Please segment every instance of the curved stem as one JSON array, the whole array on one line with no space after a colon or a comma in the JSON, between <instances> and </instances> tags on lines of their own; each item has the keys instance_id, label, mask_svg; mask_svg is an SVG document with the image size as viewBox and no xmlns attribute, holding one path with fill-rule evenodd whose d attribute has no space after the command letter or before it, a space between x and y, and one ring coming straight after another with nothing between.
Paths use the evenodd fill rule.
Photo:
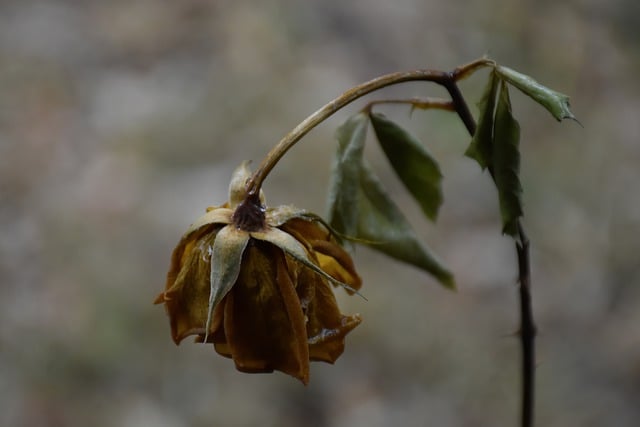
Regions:
<instances>
[{"instance_id":1,"label":"curved stem","mask_svg":"<svg viewBox=\"0 0 640 427\"><path fill-rule=\"evenodd\" d=\"M440 71L424 70L412 70L414 71L392 73L378 77L350 89L331 101L309 116L284 136L262 161L247 183L247 193L252 194L259 191L263 181L276 164L292 146L316 126L345 106L363 96L379 89L402 82L415 81L441 81L445 79L446 73Z\"/></svg>"},{"instance_id":2,"label":"curved stem","mask_svg":"<svg viewBox=\"0 0 640 427\"><path fill-rule=\"evenodd\" d=\"M481 67L490 66L494 64L490 59L482 58L449 72L426 69L392 73L378 77L354 87L348 90L316 111L300 123L279 141L277 145L270 151L247 182L247 195L258 193L264 180L276 164L292 146L316 126L336 112L350 103L365 95L382 88L400 83L412 81L430 81L444 86L449 90L452 83L467 76ZM454 99L454 107L457 101Z\"/></svg>"},{"instance_id":3,"label":"curved stem","mask_svg":"<svg viewBox=\"0 0 640 427\"><path fill-rule=\"evenodd\" d=\"M430 98L432 97L423 98L413 97L415 98L401 99L383 99L370 101L363 109L363 111L370 111L374 106L386 104L403 104L412 106L412 111L415 109L420 109L424 110L429 109L436 109L455 112L454 104L450 100L438 98Z\"/></svg>"}]
</instances>

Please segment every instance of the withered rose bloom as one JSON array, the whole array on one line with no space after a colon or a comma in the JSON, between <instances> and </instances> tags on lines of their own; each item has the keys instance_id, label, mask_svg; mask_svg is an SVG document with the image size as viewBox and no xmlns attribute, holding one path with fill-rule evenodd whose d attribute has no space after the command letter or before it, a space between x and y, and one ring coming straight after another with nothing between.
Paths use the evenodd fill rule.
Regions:
<instances>
[{"instance_id":1,"label":"withered rose bloom","mask_svg":"<svg viewBox=\"0 0 640 427\"><path fill-rule=\"evenodd\" d=\"M173 251L165 289L155 300L156 304L164 303L169 317L173 340L177 344L187 336L196 335L196 342L212 343L219 354L233 359L238 370L245 372L271 372L278 370L294 376L307 385L309 378L309 361L334 362L343 352L345 335L360 323L360 315L345 316L340 313L331 285L344 287L351 294L361 287L361 280L348 253L341 247L336 237L320 218L303 210L288 206L265 208L263 195L250 199L244 190L249 171L244 163L235 172L230 185L229 202L219 207L209 208L207 213L192 224Z\"/></svg>"}]
</instances>

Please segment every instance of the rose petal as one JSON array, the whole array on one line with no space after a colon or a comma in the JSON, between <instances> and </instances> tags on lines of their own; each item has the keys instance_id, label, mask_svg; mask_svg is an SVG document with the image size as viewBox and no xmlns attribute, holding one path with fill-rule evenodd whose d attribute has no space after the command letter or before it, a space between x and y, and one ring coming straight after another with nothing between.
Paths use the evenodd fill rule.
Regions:
<instances>
[{"instance_id":1,"label":"rose petal","mask_svg":"<svg viewBox=\"0 0 640 427\"><path fill-rule=\"evenodd\" d=\"M210 291L210 255L210 251L217 234L216 230L210 230L208 234L195 236L187 241L182 241L174 250L172 257L172 265L167 276L166 291L160 295L156 301L158 303L165 303L165 307L169 315L173 341L177 344L188 335L203 333L207 314L207 302Z\"/></svg>"},{"instance_id":2,"label":"rose petal","mask_svg":"<svg viewBox=\"0 0 640 427\"><path fill-rule=\"evenodd\" d=\"M331 276L310 260L306 250L302 243L289 234L277 228L273 228L269 227L266 231L251 232L251 236L256 239L265 241L273 244L281 249L298 261L318 274L333 282L333 283L353 292L358 292L347 284Z\"/></svg>"},{"instance_id":3,"label":"rose petal","mask_svg":"<svg viewBox=\"0 0 640 427\"><path fill-rule=\"evenodd\" d=\"M315 252L320 268L339 281L348 284L352 289L359 290L362 284L361 279L355 270L355 266L349 254L341 247L329 241L315 240L308 242Z\"/></svg>"},{"instance_id":4,"label":"rose petal","mask_svg":"<svg viewBox=\"0 0 640 427\"><path fill-rule=\"evenodd\" d=\"M326 280L307 269L303 269L299 274L298 293L301 300L307 301L305 312L307 319L307 331L310 359L332 363L341 355L344 349L344 337L361 322L359 315L349 316L343 316L340 312L334 294Z\"/></svg>"},{"instance_id":5,"label":"rose petal","mask_svg":"<svg viewBox=\"0 0 640 427\"><path fill-rule=\"evenodd\" d=\"M300 379L304 383L308 383L309 369L309 357L302 310L289 275L286 270L286 263L282 251L272 245L256 241L252 241L247 248L242 268L235 286L228 296L225 304L224 321L224 330L231 354L238 370L246 372L268 372L279 370Z\"/></svg>"}]
</instances>

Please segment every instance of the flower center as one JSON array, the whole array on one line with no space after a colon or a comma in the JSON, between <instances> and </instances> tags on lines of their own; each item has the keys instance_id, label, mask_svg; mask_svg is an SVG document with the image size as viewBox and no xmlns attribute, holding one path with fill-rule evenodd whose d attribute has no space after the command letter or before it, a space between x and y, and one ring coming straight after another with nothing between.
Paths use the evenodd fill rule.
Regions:
<instances>
[{"instance_id":1,"label":"flower center","mask_svg":"<svg viewBox=\"0 0 640 427\"><path fill-rule=\"evenodd\" d=\"M259 194L250 195L237 205L232 217L232 222L237 228L248 232L257 231L264 229L266 225L265 216L265 207L260 202Z\"/></svg>"}]
</instances>

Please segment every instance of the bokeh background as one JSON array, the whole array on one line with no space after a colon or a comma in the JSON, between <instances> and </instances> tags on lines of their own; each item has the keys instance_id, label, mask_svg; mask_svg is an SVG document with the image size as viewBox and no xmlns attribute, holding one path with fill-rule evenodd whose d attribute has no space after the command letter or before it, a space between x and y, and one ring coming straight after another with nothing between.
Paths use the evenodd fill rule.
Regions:
<instances>
[{"instance_id":1,"label":"bokeh background","mask_svg":"<svg viewBox=\"0 0 640 427\"><path fill-rule=\"evenodd\" d=\"M445 178L445 201L437 225L428 223L398 183L374 143L367 148L367 156L421 235L456 273L459 291L450 293L421 272L360 247L355 255L368 301L338 293L344 313L361 312L365 322L348 336L346 351L334 366L314 363L308 388L284 374L252 375L239 373L209 346L172 343L164 310L151 302L162 289L171 251L188 225L210 205L224 202L231 171L245 158L257 162L295 124L350 86L386 72L416 68L451 69L486 54L572 97L573 110L582 124L556 122L548 113L517 92L511 95L522 129L522 173L526 206L525 223L532 242L534 309L538 325L537 420L543 426L637 426L640 421L640 90L640 3L634 0L512 1L382 0L152 1L1 0L0 5L0 426L314 426L506 426L518 423L520 345L513 335L518 325L515 252L511 240L501 236L496 194L487 175L462 154L469 139L456 117L445 112L413 112L404 107L378 108L419 135L441 163ZM293 204L323 214L336 126L364 105L364 100L343 111L312 132L283 159L264 185L270 205ZM443 95L442 89L428 84L405 84L370 97ZM482 71L461 85L472 106L478 100L487 75Z\"/></svg>"}]
</instances>

